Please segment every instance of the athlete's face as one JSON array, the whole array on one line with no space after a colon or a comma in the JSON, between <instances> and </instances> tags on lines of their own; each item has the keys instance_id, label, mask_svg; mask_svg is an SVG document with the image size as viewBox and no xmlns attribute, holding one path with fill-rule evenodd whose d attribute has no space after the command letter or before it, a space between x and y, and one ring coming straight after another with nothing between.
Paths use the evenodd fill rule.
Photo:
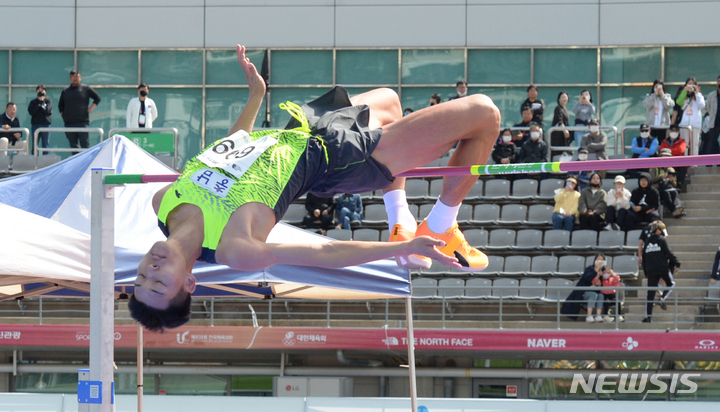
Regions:
<instances>
[{"instance_id":1,"label":"athlete's face","mask_svg":"<svg viewBox=\"0 0 720 412\"><path fill-rule=\"evenodd\" d=\"M166 242L161 241L154 244L140 262L135 283L134 294L137 300L151 307L158 309L167 309L171 300L177 296L181 289L185 289L189 294L195 290L195 277L188 272L185 266L185 260L180 252Z\"/></svg>"}]
</instances>

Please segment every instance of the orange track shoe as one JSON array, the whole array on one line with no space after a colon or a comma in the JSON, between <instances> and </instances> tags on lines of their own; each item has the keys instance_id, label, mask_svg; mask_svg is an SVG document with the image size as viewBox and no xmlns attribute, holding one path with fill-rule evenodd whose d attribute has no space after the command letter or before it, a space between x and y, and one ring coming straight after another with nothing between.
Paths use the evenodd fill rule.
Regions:
<instances>
[{"instance_id":1,"label":"orange track shoe","mask_svg":"<svg viewBox=\"0 0 720 412\"><path fill-rule=\"evenodd\" d=\"M489 263L488 257L483 253L468 244L458 227L457 223L445 233L441 234L433 233L429 228L425 219L416 231L415 236L427 236L445 241L446 245L438 250L447 255L456 257L462 266L461 270L468 272L478 272L486 269Z\"/></svg>"},{"instance_id":2,"label":"orange track shoe","mask_svg":"<svg viewBox=\"0 0 720 412\"><path fill-rule=\"evenodd\" d=\"M395 258L398 266L409 269L429 269L432 263L432 259L423 256L415 255L411 255L407 256L396 256ZM411 240L415 238L415 234L411 232L399 224L395 224L390 232L389 242L394 242Z\"/></svg>"}]
</instances>

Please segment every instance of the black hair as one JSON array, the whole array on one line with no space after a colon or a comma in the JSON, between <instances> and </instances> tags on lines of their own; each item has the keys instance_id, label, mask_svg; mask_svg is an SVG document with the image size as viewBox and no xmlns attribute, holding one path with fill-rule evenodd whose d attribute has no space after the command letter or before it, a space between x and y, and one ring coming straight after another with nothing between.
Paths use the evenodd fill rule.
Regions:
<instances>
[{"instance_id":1,"label":"black hair","mask_svg":"<svg viewBox=\"0 0 720 412\"><path fill-rule=\"evenodd\" d=\"M144 326L147 330L161 332L166 328L170 329L182 326L190 320L191 308L191 294L181 289L175 297L171 300L167 309L159 309L153 308L144 303L137 300L133 293L128 302L128 307L132 318Z\"/></svg>"},{"instance_id":2,"label":"black hair","mask_svg":"<svg viewBox=\"0 0 720 412\"><path fill-rule=\"evenodd\" d=\"M567 92L563 91L560 91L557 97L556 101L559 105L559 100L560 98L563 94L568 95Z\"/></svg>"},{"instance_id":3,"label":"black hair","mask_svg":"<svg viewBox=\"0 0 720 412\"><path fill-rule=\"evenodd\" d=\"M8 102L6 106L6 109L12 105L13 106L15 106L15 103L11 102Z\"/></svg>"},{"instance_id":4,"label":"black hair","mask_svg":"<svg viewBox=\"0 0 720 412\"><path fill-rule=\"evenodd\" d=\"M537 86L533 85L535 84L531 84L528 86L526 91L529 91L531 89L535 89L537 92L538 90Z\"/></svg>"},{"instance_id":5,"label":"black hair","mask_svg":"<svg viewBox=\"0 0 720 412\"><path fill-rule=\"evenodd\" d=\"M521 108L521 113L525 111L525 110L529 110L534 112L532 106L530 105L523 105Z\"/></svg>"},{"instance_id":6,"label":"black hair","mask_svg":"<svg viewBox=\"0 0 720 412\"><path fill-rule=\"evenodd\" d=\"M148 88L149 86L145 83L140 83L138 87L138 89L140 89L144 87Z\"/></svg>"},{"instance_id":7,"label":"black hair","mask_svg":"<svg viewBox=\"0 0 720 412\"><path fill-rule=\"evenodd\" d=\"M415 111L412 108L408 107L404 109L404 113L412 113Z\"/></svg>"},{"instance_id":8,"label":"black hair","mask_svg":"<svg viewBox=\"0 0 720 412\"><path fill-rule=\"evenodd\" d=\"M529 127L531 128L535 126L536 127L541 128L539 123L532 121L528 124L528 128Z\"/></svg>"},{"instance_id":9,"label":"black hair","mask_svg":"<svg viewBox=\"0 0 720 412\"><path fill-rule=\"evenodd\" d=\"M663 92L665 92L665 88L664 81L660 79L655 79L651 90L651 94L654 93L655 93L655 88L657 84L660 84L662 86L663 90Z\"/></svg>"},{"instance_id":10,"label":"black hair","mask_svg":"<svg viewBox=\"0 0 720 412\"><path fill-rule=\"evenodd\" d=\"M456 87L461 86L459 85L463 85L467 87L468 85L469 84L465 81L463 80L456 82Z\"/></svg>"},{"instance_id":11,"label":"black hair","mask_svg":"<svg viewBox=\"0 0 720 412\"><path fill-rule=\"evenodd\" d=\"M592 97L592 93L587 89L585 89L581 91L581 95L582 94L586 92L587 92L589 96L590 96L588 100L589 100L590 104L591 103L593 102Z\"/></svg>"},{"instance_id":12,"label":"black hair","mask_svg":"<svg viewBox=\"0 0 720 412\"><path fill-rule=\"evenodd\" d=\"M600 181L600 186L602 183L602 178L599 173L595 172L596 173L592 173L588 181L588 182L592 181L592 179L596 174L599 177Z\"/></svg>"},{"instance_id":13,"label":"black hair","mask_svg":"<svg viewBox=\"0 0 720 412\"><path fill-rule=\"evenodd\" d=\"M41 89L44 90L46 90L45 86L42 84L40 84L36 86L36 92Z\"/></svg>"},{"instance_id":14,"label":"black hair","mask_svg":"<svg viewBox=\"0 0 720 412\"><path fill-rule=\"evenodd\" d=\"M441 103L442 102L442 98L440 94L436 93L435 93L431 95L431 99L433 99L437 101L437 103Z\"/></svg>"},{"instance_id":15,"label":"black hair","mask_svg":"<svg viewBox=\"0 0 720 412\"><path fill-rule=\"evenodd\" d=\"M79 70L75 70L75 69L70 71L70 76L79 75L81 74Z\"/></svg>"},{"instance_id":16,"label":"black hair","mask_svg":"<svg viewBox=\"0 0 720 412\"><path fill-rule=\"evenodd\" d=\"M501 136L506 132L510 132L511 136L512 134L512 130L510 128L506 128L501 130L500 135Z\"/></svg>"}]
</instances>

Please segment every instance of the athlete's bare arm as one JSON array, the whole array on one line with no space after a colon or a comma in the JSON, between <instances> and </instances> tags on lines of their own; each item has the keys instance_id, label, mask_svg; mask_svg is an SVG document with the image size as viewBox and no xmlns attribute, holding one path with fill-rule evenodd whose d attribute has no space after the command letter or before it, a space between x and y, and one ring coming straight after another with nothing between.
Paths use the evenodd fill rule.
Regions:
<instances>
[{"instance_id":1,"label":"athlete's bare arm","mask_svg":"<svg viewBox=\"0 0 720 412\"><path fill-rule=\"evenodd\" d=\"M228 136L242 129L248 133L252 132L256 117L262 105L263 98L266 91L266 86L264 80L259 74L256 68L245 55L245 47L237 44L237 55L238 61L246 77L249 89L249 99L232 128L229 131Z\"/></svg>"}]
</instances>

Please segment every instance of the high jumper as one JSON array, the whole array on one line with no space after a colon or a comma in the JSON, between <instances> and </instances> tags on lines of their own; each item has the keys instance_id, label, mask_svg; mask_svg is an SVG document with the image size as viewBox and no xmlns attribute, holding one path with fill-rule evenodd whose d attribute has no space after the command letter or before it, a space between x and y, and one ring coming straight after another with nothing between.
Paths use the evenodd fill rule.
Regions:
<instances>
[{"instance_id":1,"label":"high jumper","mask_svg":"<svg viewBox=\"0 0 720 412\"><path fill-rule=\"evenodd\" d=\"M150 331L178 327L189 320L191 296L196 282L191 270L196 259L224 265L240 270L256 270L277 264L339 268L394 256L401 266L412 268L429 268L432 258L445 265L468 271L480 271L488 266L487 256L468 245L457 226L456 217L462 201L477 180L477 175L444 176L441 196L427 218L418 226L408 207L404 191L405 179L392 177L440 158L457 144L448 166L467 166L486 163L500 129L500 112L488 96L476 94L423 109L404 117L397 94L391 89L377 89L351 97L340 86L302 107L289 103L282 105L294 117L285 130L252 130L266 91L265 82L245 54L245 46L237 45L237 58L249 85L249 99L227 137L212 144L190 161L178 179L155 194L152 204L167 240L155 243L139 263L134 291L128 304L133 317ZM358 193L382 188L391 231L390 242L351 242L337 241L321 244L266 244L267 236L292 202L309 191L323 197L345 192Z\"/></svg>"}]
</instances>

